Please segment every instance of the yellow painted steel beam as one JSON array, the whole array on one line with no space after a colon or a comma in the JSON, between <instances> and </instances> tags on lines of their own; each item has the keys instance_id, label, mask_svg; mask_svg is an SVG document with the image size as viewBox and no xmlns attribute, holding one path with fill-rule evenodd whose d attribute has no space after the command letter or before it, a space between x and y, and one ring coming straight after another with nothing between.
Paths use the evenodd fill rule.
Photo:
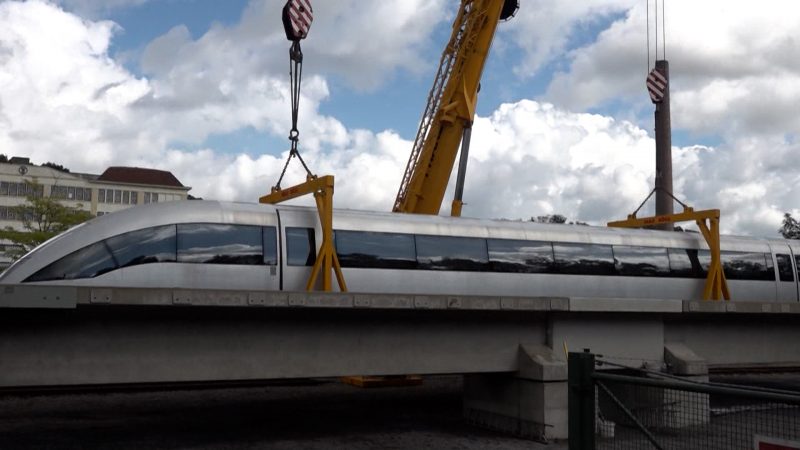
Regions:
<instances>
[{"instance_id":1,"label":"yellow painted steel beam","mask_svg":"<svg viewBox=\"0 0 800 450\"><path fill-rule=\"evenodd\" d=\"M461 215L462 210L463 206L463 201L456 199L454 199L451 204L451 216L454 217L460 217Z\"/></svg>"},{"instance_id":2,"label":"yellow painted steel beam","mask_svg":"<svg viewBox=\"0 0 800 450\"><path fill-rule=\"evenodd\" d=\"M333 242L332 216L333 210L334 176L329 175L319 177L308 177L306 182L284 189L273 188L271 193L259 198L259 203L275 204L309 194L313 194L316 204L322 230L322 241L310 276L306 286L306 291L312 291L316 285L320 274L322 275L322 291L332 291L331 271L334 273L341 292L346 292L347 288Z\"/></svg>"},{"instance_id":3,"label":"yellow painted steel beam","mask_svg":"<svg viewBox=\"0 0 800 450\"><path fill-rule=\"evenodd\" d=\"M464 128L470 125L474 117L480 79L504 4L504 0L462 0L460 9L454 22L451 38L441 58L439 70L428 98L428 106L424 113L393 209L396 212L427 214L438 214L455 161Z\"/></svg>"},{"instance_id":4,"label":"yellow painted steel beam","mask_svg":"<svg viewBox=\"0 0 800 450\"><path fill-rule=\"evenodd\" d=\"M638 228L666 223L692 221L712 219L720 220L720 210L716 209L694 211L692 208L685 208L683 212L667 215L654 216L638 218L634 215L629 215L627 219L618 221L608 222L607 226L612 227Z\"/></svg>"},{"instance_id":5,"label":"yellow painted steel beam","mask_svg":"<svg viewBox=\"0 0 800 450\"><path fill-rule=\"evenodd\" d=\"M719 228L720 210L716 209L694 211L691 207L686 207L683 212L674 214L638 218L635 214L629 215L626 220L608 222L608 227L638 228L668 223L694 221L698 226L708 245L711 255L711 262L704 287L703 300L730 300L730 294L721 261Z\"/></svg>"}]
</instances>

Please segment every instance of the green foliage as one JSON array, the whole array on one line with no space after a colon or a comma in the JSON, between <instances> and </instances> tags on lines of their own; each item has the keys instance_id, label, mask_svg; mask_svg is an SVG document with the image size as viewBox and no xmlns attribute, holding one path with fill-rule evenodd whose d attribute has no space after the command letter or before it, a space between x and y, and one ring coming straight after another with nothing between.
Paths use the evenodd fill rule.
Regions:
<instances>
[{"instance_id":1,"label":"green foliage","mask_svg":"<svg viewBox=\"0 0 800 450\"><path fill-rule=\"evenodd\" d=\"M789 239L800 239L800 225L789 213L785 213L782 225L780 229L778 230L784 238Z\"/></svg>"},{"instance_id":2,"label":"green foliage","mask_svg":"<svg viewBox=\"0 0 800 450\"><path fill-rule=\"evenodd\" d=\"M4 154L0 154L0 163L7 163L9 162L9 158Z\"/></svg>"},{"instance_id":3,"label":"green foliage","mask_svg":"<svg viewBox=\"0 0 800 450\"><path fill-rule=\"evenodd\" d=\"M76 225L92 218L91 214L87 211L76 208L63 205L58 200L41 196L42 189L40 185L26 181L34 187L27 191L35 193L26 197L26 202L10 209L16 216L22 219L24 231L16 230L10 227L0 230L0 239L7 239L14 243L19 249L11 249L7 252L13 259L17 259L40 244L54 236Z\"/></svg>"}]
</instances>

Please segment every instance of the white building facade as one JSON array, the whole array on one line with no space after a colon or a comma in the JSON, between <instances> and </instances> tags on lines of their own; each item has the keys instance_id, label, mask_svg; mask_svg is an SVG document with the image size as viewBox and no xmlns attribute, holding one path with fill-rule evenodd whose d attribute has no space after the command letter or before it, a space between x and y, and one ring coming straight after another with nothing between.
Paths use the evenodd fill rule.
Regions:
<instances>
[{"instance_id":1,"label":"white building facade","mask_svg":"<svg viewBox=\"0 0 800 450\"><path fill-rule=\"evenodd\" d=\"M100 175L73 173L50 167L31 164L28 158L13 157L7 162L0 162L0 228L10 227L17 230L24 230L22 220L15 215L13 207L24 204L28 195L52 197L59 200L63 205L88 211L94 216L99 216L141 204L170 201L187 200L190 187L184 186L171 172L145 168L131 167L110 167ZM11 242L0 242L0 270L6 267L11 261L4 253Z\"/></svg>"}]
</instances>

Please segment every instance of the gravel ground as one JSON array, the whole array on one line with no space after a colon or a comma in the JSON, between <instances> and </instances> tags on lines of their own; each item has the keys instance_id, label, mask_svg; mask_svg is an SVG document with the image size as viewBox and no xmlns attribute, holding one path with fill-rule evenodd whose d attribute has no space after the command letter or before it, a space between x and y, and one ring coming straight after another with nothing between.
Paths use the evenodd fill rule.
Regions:
<instances>
[{"instance_id":1,"label":"gravel ground","mask_svg":"<svg viewBox=\"0 0 800 450\"><path fill-rule=\"evenodd\" d=\"M547 446L494 433L466 425L461 416L461 377L430 377L421 386L365 389L344 385L334 380L322 380L289 385L185 390L34 395L5 395L0 398L0 449L28 449L39 448L72 449L110 448L117 449L290 449L298 448L397 449L540 449L567 448L564 444Z\"/></svg>"}]
</instances>

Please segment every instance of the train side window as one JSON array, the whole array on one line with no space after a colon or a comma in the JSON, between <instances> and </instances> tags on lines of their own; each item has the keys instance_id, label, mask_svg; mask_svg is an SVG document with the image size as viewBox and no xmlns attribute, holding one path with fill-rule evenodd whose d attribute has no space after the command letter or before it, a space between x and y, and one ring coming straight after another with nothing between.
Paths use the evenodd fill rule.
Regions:
<instances>
[{"instance_id":1,"label":"train side window","mask_svg":"<svg viewBox=\"0 0 800 450\"><path fill-rule=\"evenodd\" d=\"M791 256L787 254L776 254L777 263L780 282L781 281L794 282L794 274L791 261Z\"/></svg>"},{"instance_id":2,"label":"train side window","mask_svg":"<svg viewBox=\"0 0 800 450\"><path fill-rule=\"evenodd\" d=\"M277 246L277 231L275 226L267 226L263 228L263 262L267 265L278 265Z\"/></svg>"},{"instance_id":3,"label":"train side window","mask_svg":"<svg viewBox=\"0 0 800 450\"><path fill-rule=\"evenodd\" d=\"M798 279L799 281L800 279L800 255L796 255L795 258L795 266L797 271Z\"/></svg>"},{"instance_id":4,"label":"train side window","mask_svg":"<svg viewBox=\"0 0 800 450\"><path fill-rule=\"evenodd\" d=\"M415 235L417 255L417 261L420 269L431 270L474 271L489 271L488 253L485 239L464 237L423 235Z\"/></svg>"},{"instance_id":5,"label":"train side window","mask_svg":"<svg viewBox=\"0 0 800 450\"><path fill-rule=\"evenodd\" d=\"M313 266L316 259L316 249L314 229L310 228L286 227L287 265L292 266Z\"/></svg>"},{"instance_id":6,"label":"train side window","mask_svg":"<svg viewBox=\"0 0 800 450\"><path fill-rule=\"evenodd\" d=\"M257 226L220 224L200 224L177 224L177 262L190 263L225 264L238 265L263 265L262 242L261 228Z\"/></svg>"},{"instance_id":7,"label":"train side window","mask_svg":"<svg viewBox=\"0 0 800 450\"><path fill-rule=\"evenodd\" d=\"M498 272L525 273L554 273L554 260L552 243L547 242L504 239L487 239L489 259L493 271Z\"/></svg>"},{"instance_id":8,"label":"train side window","mask_svg":"<svg viewBox=\"0 0 800 450\"><path fill-rule=\"evenodd\" d=\"M667 248L632 246L613 246L616 267L619 274L625 276L668 276L670 272L670 263Z\"/></svg>"},{"instance_id":9,"label":"train side window","mask_svg":"<svg viewBox=\"0 0 800 450\"><path fill-rule=\"evenodd\" d=\"M342 267L363 268L413 269L417 266L414 235L408 234L335 230L335 244L338 257Z\"/></svg>"},{"instance_id":10,"label":"train side window","mask_svg":"<svg viewBox=\"0 0 800 450\"><path fill-rule=\"evenodd\" d=\"M767 263L765 253L731 252L721 252L721 260L726 278L730 280L775 280L774 271Z\"/></svg>"},{"instance_id":11,"label":"train side window","mask_svg":"<svg viewBox=\"0 0 800 450\"><path fill-rule=\"evenodd\" d=\"M167 225L139 230L108 238L106 241L120 268L135 265L160 262L173 262L177 261L176 252L176 225Z\"/></svg>"},{"instance_id":12,"label":"train side window","mask_svg":"<svg viewBox=\"0 0 800 450\"><path fill-rule=\"evenodd\" d=\"M592 275L613 275L616 273L613 256L612 248L610 245L567 243L553 243L556 268L558 273L567 274Z\"/></svg>"},{"instance_id":13,"label":"train side window","mask_svg":"<svg viewBox=\"0 0 800 450\"><path fill-rule=\"evenodd\" d=\"M76 251L54 262L25 279L24 282L50 281L53 280L67 280L87 278L92 278L113 270L117 268L115 261L105 242L101 241Z\"/></svg>"},{"instance_id":14,"label":"train side window","mask_svg":"<svg viewBox=\"0 0 800 450\"><path fill-rule=\"evenodd\" d=\"M670 272L672 276L686 278L705 278L710 264L710 251L706 250L688 249L669 249L668 252L670 267Z\"/></svg>"}]
</instances>

